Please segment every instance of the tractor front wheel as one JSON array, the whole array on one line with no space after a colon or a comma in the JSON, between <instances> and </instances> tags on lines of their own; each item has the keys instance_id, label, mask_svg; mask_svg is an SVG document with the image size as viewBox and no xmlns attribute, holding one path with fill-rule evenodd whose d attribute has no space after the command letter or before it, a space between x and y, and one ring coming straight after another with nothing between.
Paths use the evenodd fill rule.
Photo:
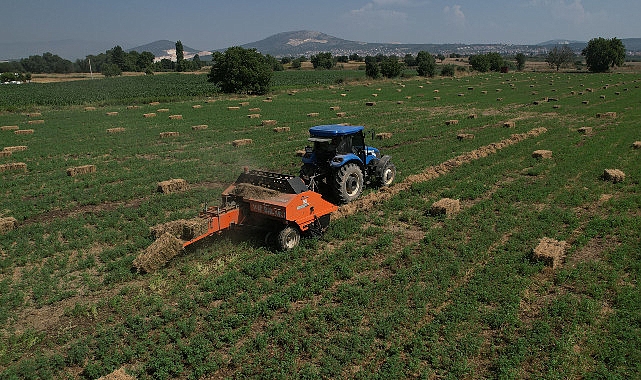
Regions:
<instances>
[{"instance_id":1,"label":"tractor front wheel","mask_svg":"<svg viewBox=\"0 0 641 380\"><path fill-rule=\"evenodd\" d=\"M280 231L277 236L277 244L279 249L283 251L290 250L294 248L299 244L301 235L297 228L289 226Z\"/></svg>"},{"instance_id":2,"label":"tractor front wheel","mask_svg":"<svg viewBox=\"0 0 641 380\"><path fill-rule=\"evenodd\" d=\"M350 163L343 166L338 170L336 172L334 178L334 188L336 195L341 203L348 203L358 198L362 194L364 183L364 177L361 169L356 163Z\"/></svg>"},{"instance_id":3,"label":"tractor front wheel","mask_svg":"<svg viewBox=\"0 0 641 380\"><path fill-rule=\"evenodd\" d=\"M396 173L396 169L395 165L391 163L387 163L384 167L381 173L381 175L379 179L379 183L381 187L385 187L391 185L395 178Z\"/></svg>"}]
</instances>

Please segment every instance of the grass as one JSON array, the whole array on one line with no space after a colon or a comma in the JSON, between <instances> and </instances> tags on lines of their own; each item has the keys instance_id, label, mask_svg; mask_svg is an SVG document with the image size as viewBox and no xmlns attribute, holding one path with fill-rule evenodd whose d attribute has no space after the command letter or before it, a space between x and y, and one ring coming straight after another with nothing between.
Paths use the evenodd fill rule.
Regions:
<instances>
[{"instance_id":1,"label":"grass","mask_svg":"<svg viewBox=\"0 0 641 380\"><path fill-rule=\"evenodd\" d=\"M0 130L4 146L27 145L28 149L0 162L26 162L27 173L3 172L0 184L0 216L16 217L20 227L0 236L0 378L96 378L122 367L139 378L264 377L396 378L419 377L581 378L586 377L635 378L640 374L639 285L641 241L639 182L639 152L630 146L638 139L638 74L582 74L516 73L477 75L461 78L407 79L391 81L342 81L275 89L270 103L262 97L218 97L210 104L199 94L148 106L146 95L121 95L89 102L97 111L84 111L81 105L33 106L46 121L27 137ZM392 133L392 138L371 143L393 157L399 181L462 154L541 126L548 131L451 170L430 181L417 183L373 209L333 221L327 234L320 240L307 240L295 250L281 254L263 246L261 236L239 232L217 236L178 257L157 273L142 275L131 271L132 260L152 242L148 228L158 223L195 216L203 204L217 205L220 194L245 166L296 174L300 163L294 152L306 145L307 130L311 125L342 122L364 125L371 131ZM569 242L564 264L555 271L532 259L532 250L543 236ZM451 217L434 217L427 213L432 203L444 197L461 200L461 213ZM184 177L192 188L180 194L155 193L157 181ZM0 114L0 124L25 126L30 117L19 112ZM626 181L614 184L600 179L605 168L618 168L626 173ZM98 172L68 178L65 168L94 163ZM292 129L287 133L274 133L259 120L271 118ZM530 157L537 148L554 151L551 160ZM230 141L249 137L255 144L234 149ZM141 116L160 108L171 110L148 120ZM576 130L584 125L594 127L594 135L581 135ZM178 138L159 139L162 131L179 131ZM617 119L596 118L597 113L617 111ZM248 119L251 107L260 107L261 119ZM456 140L460 132L475 134L474 140ZM207 130L191 131L191 125L208 124ZM123 133L107 134L107 128L124 127ZM332 107L337 105L347 116L338 118ZM183 114L184 120L169 120L168 114ZM544 96L558 100L533 105ZM226 109L248 101L238 112ZM503 128L504 121L515 121L515 128ZM459 119L459 125L445 126L450 119ZM140 108L127 109L130 100Z\"/></svg>"}]
</instances>

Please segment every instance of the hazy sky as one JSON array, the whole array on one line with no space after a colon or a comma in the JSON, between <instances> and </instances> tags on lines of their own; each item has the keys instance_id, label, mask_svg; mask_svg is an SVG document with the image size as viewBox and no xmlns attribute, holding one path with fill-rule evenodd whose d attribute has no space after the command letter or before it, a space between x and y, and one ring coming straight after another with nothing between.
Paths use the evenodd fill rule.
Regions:
<instances>
[{"instance_id":1,"label":"hazy sky","mask_svg":"<svg viewBox=\"0 0 641 380\"><path fill-rule=\"evenodd\" d=\"M209 0L2 0L0 11L0 37L3 42L40 42L69 39L108 42L129 48L162 39L182 41L184 45L203 50L216 49L253 42L280 32L300 30L320 31L343 39L368 42L435 43L500 43L533 44L552 39L587 40L595 37L618 38L641 37L641 0L354 0L255 0Z\"/></svg>"}]
</instances>

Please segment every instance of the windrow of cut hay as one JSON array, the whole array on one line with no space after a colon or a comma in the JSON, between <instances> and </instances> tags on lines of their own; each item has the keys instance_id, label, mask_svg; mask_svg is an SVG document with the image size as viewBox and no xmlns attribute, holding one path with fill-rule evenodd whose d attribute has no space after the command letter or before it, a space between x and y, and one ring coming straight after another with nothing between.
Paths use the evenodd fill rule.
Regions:
<instances>
[{"instance_id":1,"label":"windrow of cut hay","mask_svg":"<svg viewBox=\"0 0 641 380\"><path fill-rule=\"evenodd\" d=\"M512 135L508 138L496 143L489 144L473 151L462 154L435 166L430 166L421 173L414 175L408 176L404 181L392 186L383 188L378 192L373 192L346 205L341 206L337 212L332 215L338 218L345 217L360 211L365 210L373 209L377 203L383 202L404 191L408 191L413 184L428 181L436 178L462 165L495 153L499 150L518 143L528 138L535 137L547 132L547 128L542 127L533 129L526 133Z\"/></svg>"},{"instance_id":2,"label":"windrow of cut hay","mask_svg":"<svg viewBox=\"0 0 641 380\"><path fill-rule=\"evenodd\" d=\"M83 174L92 173L96 172L96 166L94 165L82 165L84 166L71 167L66 170L67 175L72 177L78 175Z\"/></svg>"},{"instance_id":3,"label":"windrow of cut hay","mask_svg":"<svg viewBox=\"0 0 641 380\"><path fill-rule=\"evenodd\" d=\"M157 184L157 191L166 194L184 191L188 189L188 184L186 180L182 179L169 179L171 180L162 181Z\"/></svg>"}]
</instances>

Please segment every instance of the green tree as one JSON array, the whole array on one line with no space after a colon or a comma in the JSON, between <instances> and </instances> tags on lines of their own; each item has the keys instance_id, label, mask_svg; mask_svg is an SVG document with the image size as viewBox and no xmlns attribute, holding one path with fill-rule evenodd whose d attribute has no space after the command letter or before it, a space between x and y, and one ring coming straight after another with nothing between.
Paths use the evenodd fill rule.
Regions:
<instances>
[{"instance_id":1,"label":"green tree","mask_svg":"<svg viewBox=\"0 0 641 380\"><path fill-rule=\"evenodd\" d=\"M617 37L608 40L600 37L589 41L587 46L583 50L581 54L585 57L588 70L592 72L607 72L611 67L622 66L625 61L625 47L620 39L615 38Z\"/></svg>"},{"instance_id":2,"label":"green tree","mask_svg":"<svg viewBox=\"0 0 641 380\"><path fill-rule=\"evenodd\" d=\"M380 69L379 64L376 58L374 57L369 56L365 57L365 68L366 76L372 78L372 79L376 79L380 77Z\"/></svg>"},{"instance_id":3,"label":"green tree","mask_svg":"<svg viewBox=\"0 0 641 380\"><path fill-rule=\"evenodd\" d=\"M123 49L118 45L113 48L107 51L107 63L116 64L121 71L127 70L126 64L125 53Z\"/></svg>"},{"instance_id":4,"label":"green tree","mask_svg":"<svg viewBox=\"0 0 641 380\"><path fill-rule=\"evenodd\" d=\"M443 76L454 77L455 75L455 65L451 64L445 64L447 65L443 65L441 69L441 75Z\"/></svg>"},{"instance_id":5,"label":"green tree","mask_svg":"<svg viewBox=\"0 0 641 380\"><path fill-rule=\"evenodd\" d=\"M383 59L380 63L380 70L381 74L387 78L394 78L400 76L403 70L403 63L399 61L399 59L395 56L390 56Z\"/></svg>"},{"instance_id":6,"label":"green tree","mask_svg":"<svg viewBox=\"0 0 641 380\"><path fill-rule=\"evenodd\" d=\"M575 58L575 54L572 50L568 45L563 45L562 47L556 46L549 52L546 58L546 61L551 68L555 68L557 72L562 67L566 67L573 63Z\"/></svg>"},{"instance_id":7,"label":"green tree","mask_svg":"<svg viewBox=\"0 0 641 380\"><path fill-rule=\"evenodd\" d=\"M106 77L118 76L122 74L122 72L119 66L114 63L103 64L101 71L102 74Z\"/></svg>"},{"instance_id":8,"label":"green tree","mask_svg":"<svg viewBox=\"0 0 641 380\"><path fill-rule=\"evenodd\" d=\"M223 92L228 93L253 94L264 94L268 92L270 87L270 82L273 74L271 66L265 56L253 49L245 49L241 47L232 47L227 49L224 53L217 52L213 54L212 67L208 76L208 80L218 85Z\"/></svg>"},{"instance_id":9,"label":"green tree","mask_svg":"<svg viewBox=\"0 0 641 380\"><path fill-rule=\"evenodd\" d=\"M436 60L437 59L442 63L446 58L444 54L440 53L436 56Z\"/></svg>"},{"instance_id":10,"label":"green tree","mask_svg":"<svg viewBox=\"0 0 641 380\"><path fill-rule=\"evenodd\" d=\"M417 55L416 61L417 65L417 69L418 75L423 76L433 77L436 73L436 64L434 56L429 53L425 51L420 51Z\"/></svg>"},{"instance_id":11,"label":"green tree","mask_svg":"<svg viewBox=\"0 0 641 380\"><path fill-rule=\"evenodd\" d=\"M523 71L525 67L526 59L526 58L525 54L521 53L519 53L515 56L516 66L518 71Z\"/></svg>"},{"instance_id":12,"label":"green tree","mask_svg":"<svg viewBox=\"0 0 641 380\"><path fill-rule=\"evenodd\" d=\"M469 62L473 70L481 72L486 72L490 71L490 63L488 58L487 55L483 54L480 54L476 55L471 55L469 58Z\"/></svg>"},{"instance_id":13,"label":"green tree","mask_svg":"<svg viewBox=\"0 0 641 380\"><path fill-rule=\"evenodd\" d=\"M417 61L415 57L411 54L407 53L409 54L406 54L403 60L407 67L414 67L417 65Z\"/></svg>"},{"instance_id":14,"label":"green tree","mask_svg":"<svg viewBox=\"0 0 641 380\"><path fill-rule=\"evenodd\" d=\"M143 51L138 57L136 64L138 67L140 71L145 70L152 65L155 58L155 57L152 53L147 51Z\"/></svg>"},{"instance_id":15,"label":"green tree","mask_svg":"<svg viewBox=\"0 0 641 380\"><path fill-rule=\"evenodd\" d=\"M332 54L329 52L325 52L323 53L319 53L310 57L310 60L315 70L316 69L328 69L328 70L333 68L335 64L335 60L332 58Z\"/></svg>"},{"instance_id":16,"label":"green tree","mask_svg":"<svg viewBox=\"0 0 641 380\"><path fill-rule=\"evenodd\" d=\"M186 68L184 64L184 50L182 42L179 40L175 43L176 55L176 71L180 72L185 71Z\"/></svg>"},{"instance_id":17,"label":"green tree","mask_svg":"<svg viewBox=\"0 0 641 380\"><path fill-rule=\"evenodd\" d=\"M195 54L193 58L192 59L193 65L195 70L198 70L202 68L203 64L198 54Z\"/></svg>"}]
</instances>

